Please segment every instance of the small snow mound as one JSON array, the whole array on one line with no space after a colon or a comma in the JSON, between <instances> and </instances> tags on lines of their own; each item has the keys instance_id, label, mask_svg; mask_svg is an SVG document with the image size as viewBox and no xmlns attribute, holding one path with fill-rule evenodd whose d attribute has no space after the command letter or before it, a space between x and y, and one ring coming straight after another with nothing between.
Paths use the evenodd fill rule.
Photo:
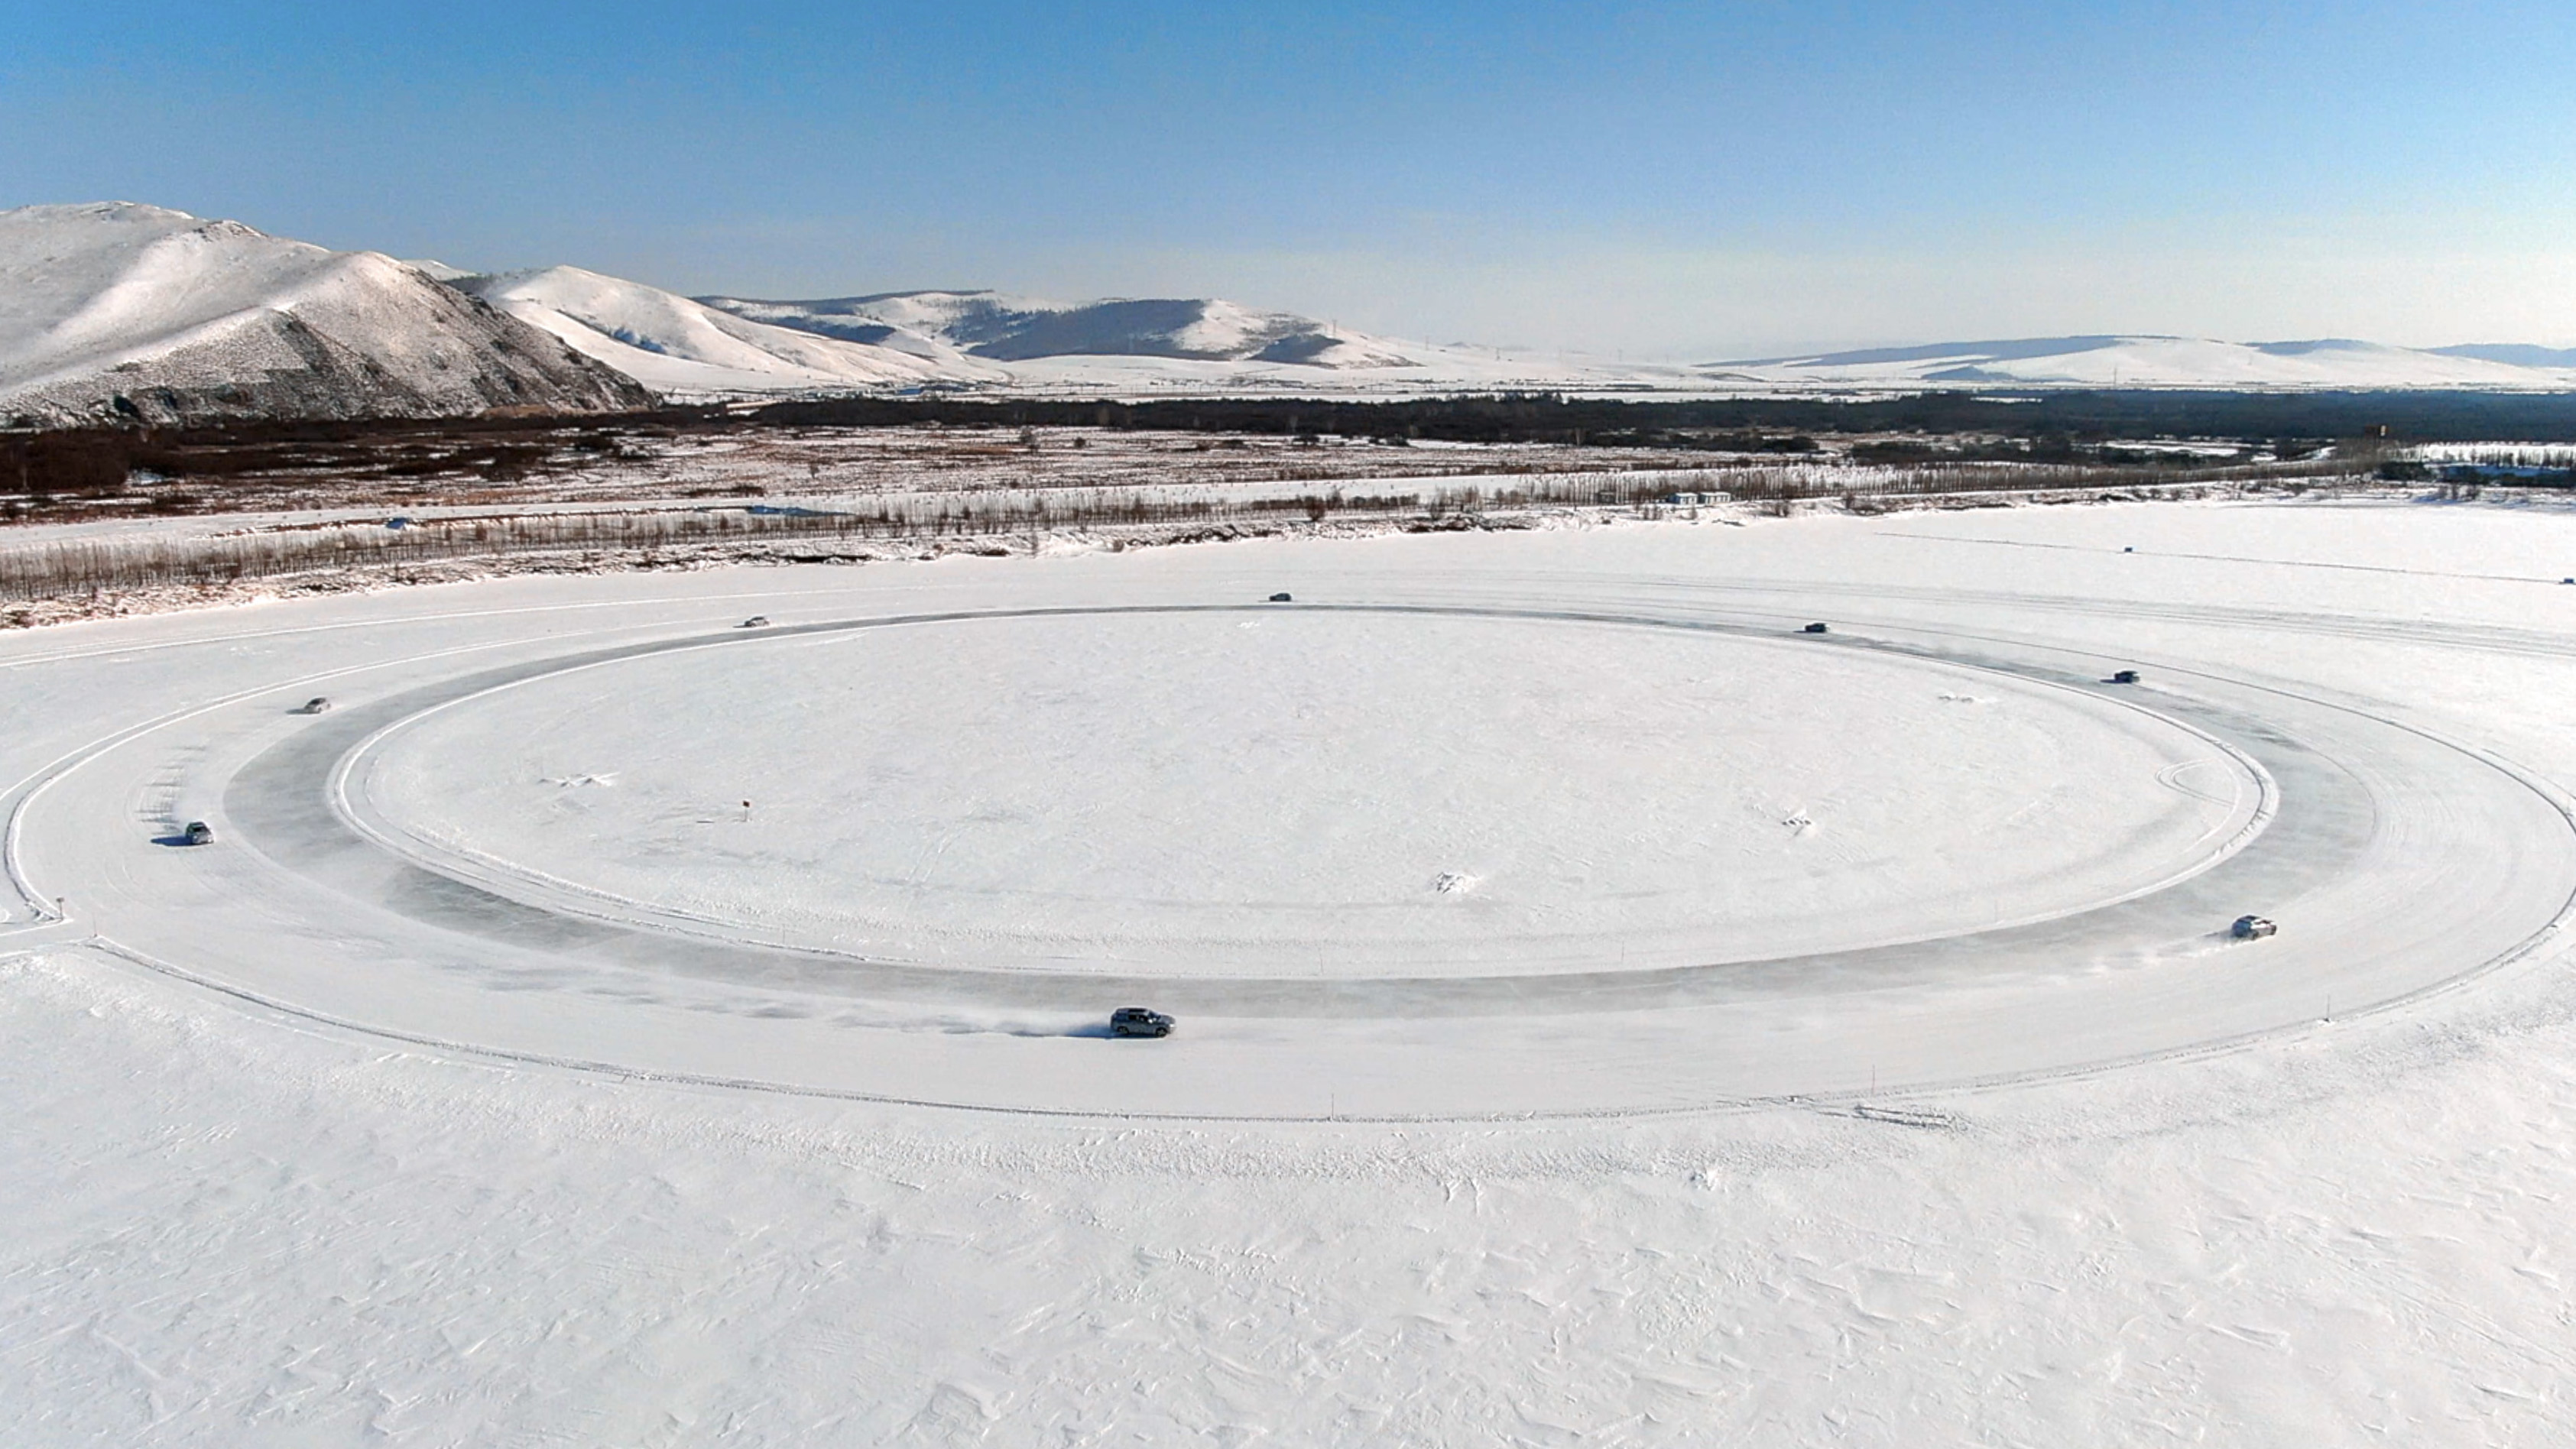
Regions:
<instances>
[{"instance_id":1,"label":"small snow mound","mask_svg":"<svg viewBox=\"0 0 2576 1449\"><path fill-rule=\"evenodd\" d=\"M1469 894L1481 883L1480 878L1470 874L1452 871L1442 873L1434 883L1434 890L1443 894Z\"/></svg>"},{"instance_id":2,"label":"small snow mound","mask_svg":"<svg viewBox=\"0 0 2576 1449\"><path fill-rule=\"evenodd\" d=\"M1944 702L1973 705L1982 705L1992 702L1986 698L1970 694L1943 692L1937 697Z\"/></svg>"},{"instance_id":3,"label":"small snow mound","mask_svg":"<svg viewBox=\"0 0 2576 1449\"><path fill-rule=\"evenodd\" d=\"M617 777L616 772L590 773L561 777L549 777L543 782L564 789L587 787L614 787Z\"/></svg>"}]
</instances>

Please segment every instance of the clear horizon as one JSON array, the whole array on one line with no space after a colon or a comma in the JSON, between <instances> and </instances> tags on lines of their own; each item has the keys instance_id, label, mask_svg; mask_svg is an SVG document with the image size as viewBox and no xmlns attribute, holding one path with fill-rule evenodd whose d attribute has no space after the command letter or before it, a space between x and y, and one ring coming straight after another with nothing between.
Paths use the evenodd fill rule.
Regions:
<instances>
[{"instance_id":1,"label":"clear horizon","mask_svg":"<svg viewBox=\"0 0 2576 1449\"><path fill-rule=\"evenodd\" d=\"M2541 5L2146 5L1500 6L956 5L940 10L782 5L725 17L671 5L545 9L37 3L0 68L0 206L123 198L238 219L279 235L490 269L569 263L688 293L802 297L967 286L1056 297L1212 294L1398 337L1658 358L1742 357L1953 339L2127 332L2270 340L2348 336L2403 345L2576 342L2576 106L2563 85L2576 30Z\"/></svg>"}]
</instances>

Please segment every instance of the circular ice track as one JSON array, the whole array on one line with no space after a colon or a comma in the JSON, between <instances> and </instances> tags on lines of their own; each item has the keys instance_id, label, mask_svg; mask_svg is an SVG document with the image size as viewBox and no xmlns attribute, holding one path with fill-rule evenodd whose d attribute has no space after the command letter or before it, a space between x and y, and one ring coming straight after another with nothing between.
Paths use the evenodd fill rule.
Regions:
<instances>
[{"instance_id":1,"label":"circular ice track","mask_svg":"<svg viewBox=\"0 0 2576 1449\"><path fill-rule=\"evenodd\" d=\"M2244 845L2270 815L2260 771L2208 736L2121 700L1978 669L1707 627L1496 610L1156 608L861 622L636 651L387 702L364 718L396 715L344 763L337 805L375 841L438 872L532 905L883 962L1177 977L1437 977L1733 962L1918 940L2073 914L2170 885Z\"/></svg>"},{"instance_id":2,"label":"circular ice track","mask_svg":"<svg viewBox=\"0 0 2576 1449\"><path fill-rule=\"evenodd\" d=\"M2168 666L2145 687L2109 685L2065 652L1918 626L1806 636L1706 597L1630 607L1533 599L1409 601L1380 578L1373 598L1267 607L1165 597L933 611L871 611L804 591L805 617L764 632L729 629L641 580L620 616L381 621L323 648L196 644L256 656L205 697L103 731L17 792L9 864L26 895L64 894L104 948L272 1007L406 1040L585 1069L1011 1110L1275 1117L1629 1112L2049 1073L2220 1043L2416 995L2523 951L2568 910L2576 841L2558 800L2497 762L2325 700ZM1181 1034L1152 1045L1101 1040L1106 1009L1134 1001L1182 1014ZM2274 941L2230 943L2226 921L2258 908L2284 925ZM187 817L215 823L215 847L155 843ZM327 675L339 707L316 717L286 712Z\"/></svg>"}]
</instances>

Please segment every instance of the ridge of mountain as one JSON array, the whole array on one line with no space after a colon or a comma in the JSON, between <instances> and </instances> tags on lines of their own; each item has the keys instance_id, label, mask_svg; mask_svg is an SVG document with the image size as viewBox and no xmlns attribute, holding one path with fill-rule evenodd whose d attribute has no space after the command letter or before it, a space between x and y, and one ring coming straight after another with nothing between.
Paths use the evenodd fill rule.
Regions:
<instances>
[{"instance_id":1,"label":"ridge of mountain","mask_svg":"<svg viewBox=\"0 0 2576 1449\"><path fill-rule=\"evenodd\" d=\"M931 339L971 356L1007 363L1076 356L1156 357L1190 361L1271 363L1339 370L1407 367L1415 364L1394 345L1356 333L1346 333L1299 314L1251 309L1219 298L1113 298L1073 304L1050 303L993 291L924 290L805 300L774 300L719 296L697 298L702 304L759 322L836 338L884 343L895 337Z\"/></svg>"},{"instance_id":2,"label":"ridge of mountain","mask_svg":"<svg viewBox=\"0 0 2576 1449\"><path fill-rule=\"evenodd\" d=\"M409 265L375 252L340 252L263 233L243 224L124 201L23 207L0 212L0 425L53 426L105 423L180 424L220 420L460 416L508 407L574 413L646 406L648 390Z\"/></svg>"},{"instance_id":3,"label":"ridge of mountain","mask_svg":"<svg viewBox=\"0 0 2576 1449\"><path fill-rule=\"evenodd\" d=\"M0 210L0 427L466 415L500 409L572 413L646 407L656 398L966 389L1033 394L1390 394L1567 389L1664 394L1989 388L2576 391L2576 351L2499 342L2414 350L2343 338L2243 343L2162 334L2110 333L1880 347L1693 365L1550 358L1468 346L1392 342L1299 315L1206 298L1116 298L1064 305L992 290L915 290L812 299L694 298L570 265L491 273L326 248L136 202L106 202Z\"/></svg>"},{"instance_id":4,"label":"ridge of mountain","mask_svg":"<svg viewBox=\"0 0 2576 1449\"><path fill-rule=\"evenodd\" d=\"M2048 338L1997 339L1843 351L1706 364L1699 371L1759 385L1886 387L2003 384L2046 387L2263 389L2482 388L2523 391L2576 387L2576 355L2494 344L2438 349L2410 349L2344 338L2245 343L2158 334L2087 334Z\"/></svg>"},{"instance_id":5,"label":"ridge of mountain","mask_svg":"<svg viewBox=\"0 0 2576 1449\"><path fill-rule=\"evenodd\" d=\"M2479 359L2523 367L2576 369L2576 348L2557 349L2527 344L2484 343L2448 346L2428 350L2438 355Z\"/></svg>"},{"instance_id":6,"label":"ridge of mountain","mask_svg":"<svg viewBox=\"0 0 2576 1449\"><path fill-rule=\"evenodd\" d=\"M928 338L837 334L773 325L644 284L568 266L458 277L449 283L665 395L868 389L946 383L1001 383L1007 371Z\"/></svg>"}]
</instances>

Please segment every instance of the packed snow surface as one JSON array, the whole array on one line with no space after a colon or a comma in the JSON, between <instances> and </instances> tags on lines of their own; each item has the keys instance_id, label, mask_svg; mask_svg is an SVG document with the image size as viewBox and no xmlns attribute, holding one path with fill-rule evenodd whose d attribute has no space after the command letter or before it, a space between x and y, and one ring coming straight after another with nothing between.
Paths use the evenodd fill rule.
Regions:
<instances>
[{"instance_id":1,"label":"packed snow surface","mask_svg":"<svg viewBox=\"0 0 2576 1449\"><path fill-rule=\"evenodd\" d=\"M453 1442L2558 1443L2576 1433L2565 1314L2576 1227L2576 988L2567 977L2576 773L2576 513L2325 503L1999 511L1219 547L1022 560L513 581L65 627L0 639L0 778L9 819L1 944L0 1435L13 1443ZM1303 883L1227 827L1302 843L1326 881L1326 945L1374 929L1346 909L1399 856L1418 940L1473 949L1473 910L1594 912L1579 958L1458 975L1343 959L1325 976L1237 976L1182 959L1032 961L957 944L952 891L981 882L1009 926L1071 876L1132 904L1131 955L1180 938L1168 905L1290 914ZM1901 903L1936 914L1977 875L2023 894L2140 828L2227 827L2254 792L2222 858L2048 920L1917 919L1925 938L1854 946L1838 914L1731 897L1721 855L1763 888ZM1755 960L1622 961L1682 910L1725 928L1810 930ZM886 960L810 938L897 900L885 877L919 888L901 927L939 959ZM1170 1041L1107 1040L1109 1006L1180 1014ZM1532 896L1529 869L1560 848L1600 873ZM1386 834L1334 842L1292 813L1314 801ZM2249 909L2281 921L2276 939L2230 944L2225 921ZM1292 711L1324 679L1350 695L1309 726Z\"/></svg>"},{"instance_id":2,"label":"packed snow surface","mask_svg":"<svg viewBox=\"0 0 2576 1449\"><path fill-rule=\"evenodd\" d=\"M1467 973L1615 959L1679 964L1907 939L2069 911L2172 879L2241 841L2261 785L2214 742L2117 703L1990 674L1871 659L1797 642L1541 618L1270 610L1004 617L761 639L575 670L444 707L376 745L349 787L387 828L480 880L575 887L595 898L874 956L1062 968L1108 964L1184 974ZM1474 901L1446 900L1437 882L1464 874L1479 882Z\"/></svg>"}]
</instances>

